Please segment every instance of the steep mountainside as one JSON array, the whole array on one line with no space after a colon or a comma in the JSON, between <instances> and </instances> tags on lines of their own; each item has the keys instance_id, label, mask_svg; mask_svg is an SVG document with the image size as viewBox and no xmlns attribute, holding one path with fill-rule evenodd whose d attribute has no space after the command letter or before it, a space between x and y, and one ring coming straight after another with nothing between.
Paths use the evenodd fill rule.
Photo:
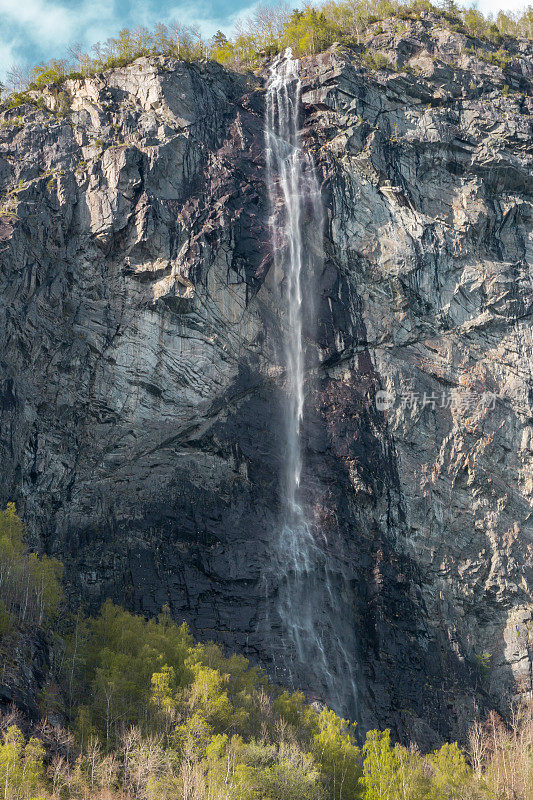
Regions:
<instances>
[{"instance_id":1,"label":"steep mountainside","mask_svg":"<svg viewBox=\"0 0 533 800\"><path fill-rule=\"evenodd\" d=\"M382 23L366 50L336 47L301 62L304 141L314 156L325 205L325 264L315 286L317 329L307 331L309 348L318 354L304 434L304 486L323 534L332 599L320 610L324 627L335 623L346 646L346 667L336 681L357 684L356 708L348 691L341 711L357 716L363 727L393 727L395 734L431 745L441 736L461 736L475 706L504 708L509 696L532 689L533 614L531 599L533 469L531 152L533 46L518 42L504 67L489 63L493 48L441 27L429 16L418 22ZM0 113L0 405L0 457L3 501L15 500L38 544L64 561L71 594L96 607L106 596L149 615L168 603L176 620L187 619L198 636L214 638L260 661L280 682L286 678L275 613L276 576L272 574L272 543L279 521L280 474L284 457L283 376L278 355L286 318L272 261L265 176L263 77L230 73L218 65L154 58L34 94L39 103ZM302 668L297 683L322 699L325 693Z\"/></svg>"}]
</instances>

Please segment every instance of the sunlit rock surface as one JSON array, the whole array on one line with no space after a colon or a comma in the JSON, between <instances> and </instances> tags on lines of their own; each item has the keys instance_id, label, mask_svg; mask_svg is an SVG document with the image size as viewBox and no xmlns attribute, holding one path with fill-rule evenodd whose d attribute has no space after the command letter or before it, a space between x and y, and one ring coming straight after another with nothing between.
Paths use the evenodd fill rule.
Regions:
<instances>
[{"instance_id":1,"label":"sunlit rock surface","mask_svg":"<svg viewBox=\"0 0 533 800\"><path fill-rule=\"evenodd\" d=\"M262 663L276 680L286 679L272 576L265 582L279 520L284 428L282 423L284 378L277 359L286 321L270 247L264 155L264 79L233 74L213 63L191 64L155 58L65 86L70 109L58 117L57 89L44 92L48 110L27 105L0 113L0 408L1 499L17 501L38 546L64 560L71 597L95 607L107 596L141 613L156 613L165 603L201 637L214 638ZM319 356L310 386L304 432L304 484L329 560L332 602L321 611L325 628L334 612L343 616L351 668L338 674L338 682L357 681L361 728L391 726L397 736L430 746L442 737L462 736L475 707L505 709L509 698L532 689L532 372L531 45L517 44L505 72L465 51L467 37L433 27L430 19L396 30L392 24L371 43L395 68L377 70L362 62L360 52L338 47L302 61L304 141L315 157L326 213L325 264L316 286L317 329L307 331L309 352ZM313 697L327 701L323 686L309 685L304 668L298 682Z\"/></svg>"}]
</instances>

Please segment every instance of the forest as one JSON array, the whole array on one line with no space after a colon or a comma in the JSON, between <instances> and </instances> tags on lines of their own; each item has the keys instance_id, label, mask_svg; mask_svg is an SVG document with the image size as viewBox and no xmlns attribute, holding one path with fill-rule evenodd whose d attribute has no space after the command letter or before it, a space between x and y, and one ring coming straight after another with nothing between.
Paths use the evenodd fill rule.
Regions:
<instances>
[{"instance_id":1,"label":"forest","mask_svg":"<svg viewBox=\"0 0 533 800\"><path fill-rule=\"evenodd\" d=\"M354 725L321 704L309 704L301 692L289 692L271 683L264 672L239 655L225 653L215 643L194 641L185 624L176 624L165 607L157 618L147 620L106 601L96 617L67 612L61 589L61 564L27 551L25 528L12 503L0 515L0 577L2 681L22 639L38 635L47 637L54 655L51 671L41 693L41 721L28 720L15 709L6 709L0 718L0 787L5 800L55 800L73 798L169 800L428 800L529 800L533 792L533 722L530 707L512 707L507 723L494 711L473 723L465 743L447 742L431 753L424 754L413 744L403 745L392 741L390 730L370 730L361 742Z\"/></svg>"},{"instance_id":2,"label":"forest","mask_svg":"<svg viewBox=\"0 0 533 800\"><path fill-rule=\"evenodd\" d=\"M289 46L299 56L318 53L335 42L354 47L363 47L367 36L377 37L382 32L380 22L386 19L396 20L396 31L400 32L409 20L415 20L424 14L434 14L436 23L486 43L491 49L478 55L502 66L507 61L506 47L513 38L533 38L533 9L530 5L523 13L499 12L496 18L485 16L475 8L460 8L451 0L435 5L427 0L329 0L321 5L307 5L296 11L285 3L272 6L259 4L251 15L237 24L234 34L229 37L220 30L211 39L206 39L198 28L185 25L177 21L158 25L151 31L142 26L133 30L123 29L118 36L93 46L91 54L84 52L81 46L72 46L67 57L48 61L29 70L14 66L9 72L3 93L9 95L8 106L15 106L28 99L27 90L38 89L50 84L61 84L67 79L81 79L113 68L122 67L143 56L164 56L191 61L205 58L214 60L232 69L244 72L260 68L268 59Z\"/></svg>"}]
</instances>

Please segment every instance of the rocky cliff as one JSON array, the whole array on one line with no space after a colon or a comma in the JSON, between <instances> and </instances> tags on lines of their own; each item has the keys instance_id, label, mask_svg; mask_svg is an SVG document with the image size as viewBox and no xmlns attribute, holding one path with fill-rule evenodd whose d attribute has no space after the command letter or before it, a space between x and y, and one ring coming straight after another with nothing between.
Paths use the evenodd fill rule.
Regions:
<instances>
[{"instance_id":1,"label":"rocky cliff","mask_svg":"<svg viewBox=\"0 0 533 800\"><path fill-rule=\"evenodd\" d=\"M475 708L505 708L511 696L532 690L533 617L531 600L532 522L531 152L531 44L511 43L502 69L489 46L442 27L429 15L418 22L383 22L369 41L352 50L338 46L301 62L304 141L314 156L325 208L325 262L314 291L318 327L307 334L318 355L303 435L305 489L321 527L332 597L320 612L324 629L334 621L350 651L336 681L356 680L359 704L339 709L358 717L362 727L391 726L397 736L430 746L442 736L461 736ZM264 149L264 78L232 73L218 65L154 58L34 94L34 102L0 113L0 404L0 455L2 500L15 500L39 546L64 560L70 596L96 607L106 596L148 615L166 604L201 637L214 638L260 662L280 682L286 678L273 602L277 589L270 569L273 531L277 528L284 447L282 373L277 355L286 322L270 247ZM302 667L297 683L322 700L327 692Z\"/></svg>"}]
</instances>

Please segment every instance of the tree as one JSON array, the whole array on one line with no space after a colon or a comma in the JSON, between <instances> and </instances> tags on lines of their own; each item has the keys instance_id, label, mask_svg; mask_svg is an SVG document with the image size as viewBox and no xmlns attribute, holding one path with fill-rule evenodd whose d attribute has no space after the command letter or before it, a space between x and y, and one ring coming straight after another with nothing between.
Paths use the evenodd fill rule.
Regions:
<instances>
[{"instance_id":1,"label":"tree","mask_svg":"<svg viewBox=\"0 0 533 800\"><path fill-rule=\"evenodd\" d=\"M160 672L154 673L151 678L151 701L161 714L171 725L177 705L176 696L176 681L174 668L165 664Z\"/></svg>"},{"instance_id":2,"label":"tree","mask_svg":"<svg viewBox=\"0 0 533 800\"><path fill-rule=\"evenodd\" d=\"M490 26L485 17L475 8L468 8L461 11L463 23L469 32L476 37L487 35Z\"/></svg>"},{"instance_id":3,"label":"tree","mask_svg":"<svg viewBox=\"0 0 533 800\"><path fill-rule=\"evenodd\" d=\"M228 39L222 31L218 30L213 37L213 45L216 47L225 47L228 43Z\"/></svg>"},{"instance_id":4,"label":"tree","mask_svg":"<svg viewBox=\"0 0 533 800\"><path fill-rule=\"evenodd\" d=\"M57 613L61 599L61 584L62 566L60 562L45 555L41 557L34 553L28 553L25 542L25 526L17 514L14 503L8 503L6 509L0 513L0 609L2 616L2 626L4 631L13 626L30 625L42 626L52 621Z\"/></svg>"},{"instance_id":5,"label":"tree","mask_svg":"<svg viewBox=\"0 0 533 800\"><path fill-rule=\"evenodd\" d=\"M517 22L518 29L519 35L525 37L529 39L533 39L533 6L529 5Z\"/></svg>"},{"instance_id":6,"label":"tree","mask_svg":"<svg viewBox=\"0 0 533 800\"><path fill-rule=\"evenodd\" d=\"M24 736L18 727L11 725L3 735L3 740L0 746L0 788L5 798L22 798L35 796L36 791L44 776L43 762L45 753L42 743L36 738L32 738L25 744Z\"/></svg>"},{"instance_id":7,"label":"tree","mask_svg":"<svg viewBox=\"0 0 533 800\"><path fill-rule=\"evenodd\" d=\"M397 754L391 745L390 738L390 730L381 731L373 730L368 732L363 747L363 774L360 782L363 788L363 800L397 800L398 790L398 770L399 766Z\"/></svg>"},{"instance_id":8,"label":"tree","mask_svg":"<svg viewBox=\"0 0 533 800\"><path fill-rule=\"evenodd\" d=\"M334 712L324 708L318 717L318 731L313 738L313 751L323 774L327 779L331 800L340 800L356 796L361 775L361 751L354 743L352 734L355 730L355 724L351 725L347 720L340 719Z\"/></svg>"},{"instance_id":9,"label":"tree","mask_svg":"<svg viewBox=\"0 0 533 800\"><path fill-rule=\"evenodd\" d=\"M68 66L66 61L61 59L52 59L47 62L38 65L34 67L30 74L30 86L36 88L41 88L49 84L59 84L65 79L68 72Z\"/></svg>"},{"instance_id":10,"label":"tree","mask_svg":"<svg viewBox=\"0 0 533 800\"><path fill-rule=\"evenodd\" d=\"M294 11L285 29L283 37L283 44L301 54L309 54L316 53L328 47L341 33L337 26L331 21L326 16L322 11L318 11L313 7L309 7L302 11Z\"/></svg>"},{"instance_id":11,"label":"tree","mask_svg":"<svg viewBox=\"0 0 533 800\"><path fill-rule=\"evenodd\" d=\"M80 620L68 641L65 661L65 680L74 687L71 693L74 703L85 703L87 696L92 698L87 707L88 720L84 724L92 726L111 743L130 725L143 725L150 730L157 725L159 710L153 701L153 676L163 673L170 693L186 686L194 674L186 663L192 648L192 640L185 625L177 626L165 610L157 619L146 621L117 607L110 601L105 602L97 618ZM156 677L156 684L162 682Z\"/></svg>"},{"instance_id":12,"label":"tree","mask_svg":"<svg viewBox=\"0 0 533 800\"><path fill-rule=\"evenodd\" d=\"M235 50L233 44L229 42L224 33L219 30L214 36L212 40L211 55L214 60L224 65L230 64L234 57Z\"/></svg>"},{"instance_id":13,"label":"tree","mask_svg":"<svg viewBox=\"0 0 533 800\"><path fill-rule=\"evenodd\" d=\"M396 782L397 800L427 800L430 784L429 779L425 773L423 760L416 748L407 749L396 743L394 748L397 761L397 773Z\"/></svg>"},{"instance_id":14,"label":"tree","mask_svg":"<svg viewBox=\"0 0 533 800\"><path fill-rule=\"evenodd\" d=\"M445 743L441 748L427 758L433 772L431 797L436 800L455 799L461 787L465 787L469 782L471 775L471 770L466 760L464 752L458 747L457 743Z\"/></svg>"}]
</instances>

